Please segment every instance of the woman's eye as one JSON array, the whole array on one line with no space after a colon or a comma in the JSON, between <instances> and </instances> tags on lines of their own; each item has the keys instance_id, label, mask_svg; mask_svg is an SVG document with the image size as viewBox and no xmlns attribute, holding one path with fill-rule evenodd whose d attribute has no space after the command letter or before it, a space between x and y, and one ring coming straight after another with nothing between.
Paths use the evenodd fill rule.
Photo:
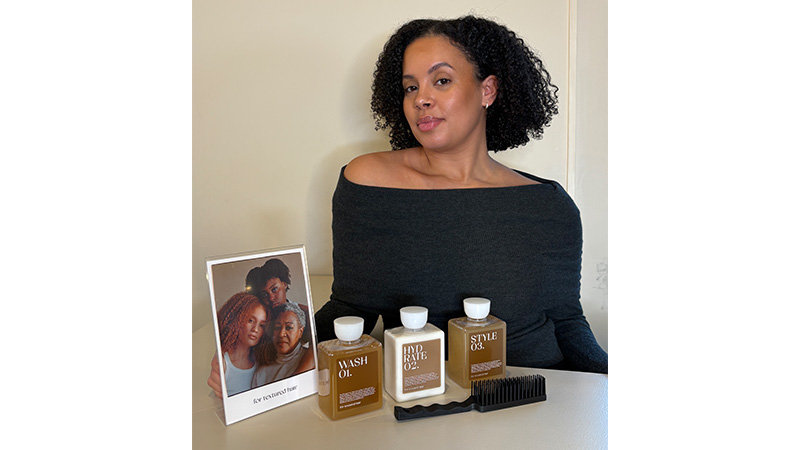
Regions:
<instances>
[{"instance_id":1,"label":"woman's eye","mask_svg":"<svg viewBox=\"0 0 800 450\"><path fill-rule=\"evenodd\" d=\"M450 81L449 79L443 78L436 81L437 86L438 85L444 85L449 83Z\"/></svg>"},{"instance_id":2,"label":"woman's eye","mask_svg":"<svg viewBox=\"0 0 800 450\"><path fill-rule=\"evenodd\" d=\"M418 88L415 86L408 86L404 89L407 94L412 92L416 90Z\"/></svg>"}]
</instances>

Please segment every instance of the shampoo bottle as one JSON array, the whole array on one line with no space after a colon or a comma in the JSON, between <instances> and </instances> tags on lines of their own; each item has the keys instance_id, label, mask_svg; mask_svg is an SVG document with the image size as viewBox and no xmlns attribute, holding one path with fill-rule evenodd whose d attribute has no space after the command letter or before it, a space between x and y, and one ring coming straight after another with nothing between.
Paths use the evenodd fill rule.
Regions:
<instances>
[{"instance_id":1,"label":"shampoo bottle","mask_svg":"<svg viewBox=\"0 0 800 450\"><path fill-rule=\"evenodd\" d=\"M447 369L449 378L464 388L470 388L472 381L505 377L506 355L506 326L505 322L489 314L490 308L490 300L483 298L471 297L463 301L466 317L451 319L448 323L448 358Z\"/></svg>"},{"instance_id":2,"label":"shampoo bottle","mask_svg":"<svg viewBox=\"0 0 800 450\"><path fill-rule=\"evenodd\" d=\"M330 419L335 420L379 409L383 406L382 378L383 358L381 343L370 336L362 334L364 321L361 317L346 316L334 320L334 329L337 339L322 342L318 344L318 360L319 404L320 408Z\"/></svg>"},{"instance_id":3,"label":"shampoo bottle","mask_svg":"<svg viewBox=\"0 0 800 450\"><path fill-rule=\"evenodd\" d=\"M400 309L400 315L403 326L384 331L385 359L385 389L395 400L399 402L441 394L445 392L444 373L445 375L444 343L445 339L443 331L427 322L428 311L425 307L412 306Z\"/></svg>"}]
</instances>

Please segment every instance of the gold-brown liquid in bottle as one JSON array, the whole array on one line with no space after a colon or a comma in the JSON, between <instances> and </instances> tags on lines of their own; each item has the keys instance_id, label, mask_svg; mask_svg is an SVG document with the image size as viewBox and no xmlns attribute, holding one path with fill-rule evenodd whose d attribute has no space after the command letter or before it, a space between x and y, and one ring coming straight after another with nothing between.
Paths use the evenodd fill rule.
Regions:
<instances>
[{"instance_id":1,"label":"gold-brown liquid in bottle","mask_svg":"<svg viewBox=\"0 0 800 450\"><path fill-rule=\"evenodd\" d=\"M379 409L383 406L382 380L383 360L383 351L381 343L368 335L363 335L363 319L351 316L335 319L334 324L338 339L318 343L319 407L332 421Z\"/></svg>"},{"instance_id":2,"label":"gold-brown liquid in bottle","mask_svg":"<svg viewBox=\"0 0 800 450\"><path fill-rule=\"evenodd\" d=\"M452 319L448 322L448 352L447 371L449 378L464 388L469 388L472 381L505 377L506 355L506 322L488 314L490 302L486 299L476 298L469 298L464 300L464 306L467 317Z\"/></svg>"}]
</instances>

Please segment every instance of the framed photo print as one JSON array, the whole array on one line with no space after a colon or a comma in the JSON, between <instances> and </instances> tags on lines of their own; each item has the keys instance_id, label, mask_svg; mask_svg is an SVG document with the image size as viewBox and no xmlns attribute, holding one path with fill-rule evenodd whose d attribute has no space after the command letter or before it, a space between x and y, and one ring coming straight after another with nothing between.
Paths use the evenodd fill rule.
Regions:
<instances>
[{"instance_id":1,"label":"framed photo print","mask_svg":"<svg viewBox=\"0 0 800 450\"><path fill-rule=\"evenodd\" d=\"M229 425L252 416L316 393L318 389L316 363L316 340L310 284L304 246L284 248L210 258L206 260L218 361L220 368L225 424Z\"/></svg>"}]
</instances>

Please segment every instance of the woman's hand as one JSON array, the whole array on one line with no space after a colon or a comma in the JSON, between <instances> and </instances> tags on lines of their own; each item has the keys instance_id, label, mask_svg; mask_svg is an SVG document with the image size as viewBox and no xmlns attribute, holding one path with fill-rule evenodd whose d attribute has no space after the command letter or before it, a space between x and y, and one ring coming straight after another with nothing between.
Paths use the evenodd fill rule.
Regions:
<instances>
[{"instance_id":1,"label":"woman's hand","mask_svg":"<svg viewBox=\"0 0 800 450\"><path fill-rule=\"evenodd\" d=\"M211 364L211 372L209 377L207 381L208 385L212 388L218 398L222 398L221 375L219 370L219 366L217 354L216 353L212 359ZM225 365L225 361L223 359L223 365ZM222 369L225 370L226 368Z\"/></svg>"}]
</instances>

